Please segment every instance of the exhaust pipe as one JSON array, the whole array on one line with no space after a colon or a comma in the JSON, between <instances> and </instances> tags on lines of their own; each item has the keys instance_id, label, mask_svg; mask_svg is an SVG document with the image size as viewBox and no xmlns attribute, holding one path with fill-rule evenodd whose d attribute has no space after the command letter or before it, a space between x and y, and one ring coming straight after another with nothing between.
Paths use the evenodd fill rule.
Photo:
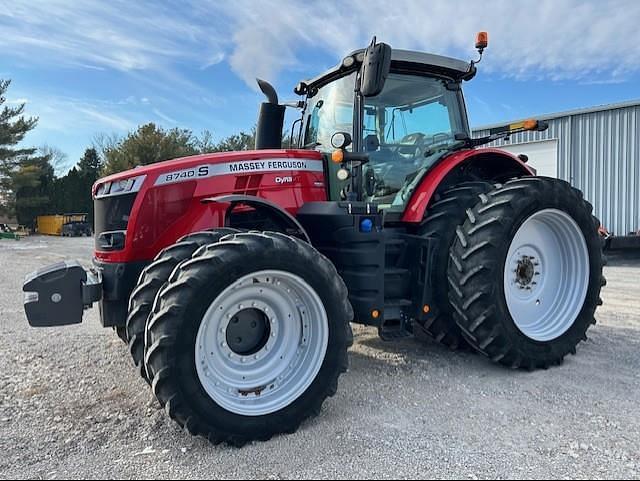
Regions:
<instances>
[{"instance_id":1,"label":"exhaust pipe","mask_svg":"<svg viewBox=\"0 0 640 481\"><path fill-rule=\"evenodd\" d=\"M273 86L264 80L257 79L258 86L268 100L260 105L256 131L255 150L274 149L278 149L282 148L282 136L284 124L284 118L286 107L278 104L278 96Z\"/></svg>"}]
</instances>

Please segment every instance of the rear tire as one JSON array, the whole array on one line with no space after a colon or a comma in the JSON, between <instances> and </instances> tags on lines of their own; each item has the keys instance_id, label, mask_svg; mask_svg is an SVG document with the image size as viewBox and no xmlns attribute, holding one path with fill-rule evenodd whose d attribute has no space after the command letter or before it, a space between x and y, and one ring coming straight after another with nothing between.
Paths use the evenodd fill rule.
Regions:
<instances>
[{"instance_id":1,"label":"rear tire","mask_svg":"<svg viewBox=\"0 0 640 481\"><path fill-rule=\"evenodd\" d=\"M453 318L453 310L448 300L449 294L449 286L447 276L447 269L449 257L449 251L456 237L456 229L463 224L466 218L466 210L474 206L479 201L479 195L489 192L494 186L490 183L478 181L479 182L466 182L450 188L436 195L435 202L429 208L419 229L418 235L432 238L436 241L434 245L434 254L435 264L430 267L430 274L434 288L434 293L430 306L430 311L421 322L417 323L414 331L418 338L423 334L452 350L468 347L460 329Z\"/></svg>"},{"instance_id":2,"label":"rear tire","mask_svg":"<svg viewBox=\"0 0 640 481\"><path fill-rule=\"evenodd\" d=\"M563 181L547 178L529 177L511 181L481 197L481 202L468 211L466 223L458 229L449 264L450 300L455 312L456 321L470 344L493 361L514 368L537 369L560 364L568 353L576 354L576 345L587 339L586 332L595 321L594 314L600 302L600 291L604 284L601 242L598 234L599 222L592 214L592 206L584 200L582 193Z\"/></svg>"},{"instance_id":3,"label":"rear tire","mask_svg":"<svg viewBox=\"0 0 640 481\"><path fill-rule=\"evenodd\" d=\"M213 231L198 232L185 236L176 243L160 252L152 263L144 269L140 276L137 286L131 294L126 325L126 337L134 363L140 375L147 383L152 384L144 366L145 340L145 327L155 299L158 292L168 280L175 267L185 260L190 259L194 252L202 246L218 242L222 237L237 233L237 229L221 228Z\"/></svg>"},{"instance_id":4,"label":"rear tire","mask_svg":"<svg viewBox=\"0 0 640 481\"><path fill-rule=\"evenodd\" d=\"M279 233L257 233L251 232L229 237L198 252L191 261L183 263L173 274L170 281L159 294L147 330L151 341L146 360L148 368L154 375L153 391L169 416L193 435L201 435L214 444L225 442L237 447L254 440L266 441L276 434L295 432L304 420L319 413L326 398L336 393L339 377L348 367L347 350L353 339L349 325L353 312L348 300L346 287L331 262L305 242ZM238 315L230 312L237 308L239 312L258 311L266 314L267 333L254 350L227 352L236 338L234 333L230 339L230 330ZM297 347L288 355L291 340ZM312 370L304 367L311 360ZM276 274L270 281L268 271Z\"/></svg>"}]
</instances>

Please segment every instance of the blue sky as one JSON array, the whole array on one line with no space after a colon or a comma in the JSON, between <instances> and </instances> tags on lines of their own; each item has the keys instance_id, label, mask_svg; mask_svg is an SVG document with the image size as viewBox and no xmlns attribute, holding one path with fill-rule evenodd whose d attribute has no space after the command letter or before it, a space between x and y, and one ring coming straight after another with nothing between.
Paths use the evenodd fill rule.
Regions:
<instances>
[{"instance_id":1,"label":"blue sky","mask_svg":"<svg viewBox=\"0 0 640 481\"><path fill-rule=\"evenodd\" d=\"M52 145L66 153L72 166L98 133L122 135L149 120L168 128L183 127L198 133L208 128L217 139L253 126L261 96L256 91L255 76L274 82L282 98L293 98L292 87L301 79L311 77L339 61L348 51L367 45L373 33L396 48L416 49L468 59L475 57L473 46L476 31L489 30L490 44L476 79L464 86L472 126L476 126L539 114L640 98L640 0L583 1L565 0L522 2L501 0L471 1L425 0L324 0L320 1L278 0L120 1L0 0L0 78L14 79L7 100L12 103L27 102L27 112L40 118L38 128L26 138L29 145Z\"/></svg>"}]
</instances>

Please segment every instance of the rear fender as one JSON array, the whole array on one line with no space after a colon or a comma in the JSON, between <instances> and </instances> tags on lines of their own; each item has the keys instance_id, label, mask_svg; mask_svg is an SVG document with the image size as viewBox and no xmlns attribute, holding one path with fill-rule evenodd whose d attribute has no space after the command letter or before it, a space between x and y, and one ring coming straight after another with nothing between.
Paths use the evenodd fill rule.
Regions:
<instances>
[{"instance_id":1,"label":"rear fender","mask_svg":"<svg viewBox=\"0 0 640 481\"><path fill-rule=\"evenodd\" d=\"M463 181L476 180L498 183L517 177L532 176L536 173L517 157L505 151L497 149L488 148L486 149L473 149L456 152L444 158L426 174L411 196L402 218L402 222L413 223L418 223L423 220L425 211L431 202L437 190L442 186L453 185Z\"/></svg>"}]
</instances>

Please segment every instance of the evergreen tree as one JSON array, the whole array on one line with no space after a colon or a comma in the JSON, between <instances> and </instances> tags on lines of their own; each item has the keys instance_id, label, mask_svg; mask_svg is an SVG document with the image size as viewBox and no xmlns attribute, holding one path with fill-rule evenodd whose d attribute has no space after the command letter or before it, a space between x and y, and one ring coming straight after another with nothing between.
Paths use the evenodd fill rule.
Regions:
<instances>
[{"instance_id":1,"label":"evergreen tree","mask_svg":"<svg viewBox=\"0 0 640 481\"><path fill-rule=\"evenodd\" d=\"M13 208L19 223L33 228L37 216L51 212L51 193L54 187L54 170L46 156L30 156L22 158L17 168L10 173L11 187L15 199Z\"/></svg>"},{"instance_id":2,"label":"evergreen tree","mask_svg":"<svg viewBox=\"0 0 640 481\"><path fill-rule=\"evenodd\" d=\"M12 81L0 79L0 209L5 214L11 216L16 215L20 223L32 226L34 221L33 215L39 210L47 206L53 179L53 172L47 156L35 156L36 148L17 148L27 133L37 126L37 118L28 118L24 116L24 104L13 106L6 105L6 99L5 95Z\"/></svg>"},{"instance_id":3,"label":"evergreen tree","mask_svg":"<svg viewBox=\"0 0 640 481\"><path fill-rule=\"evenodd\" d=\"M89 222L93 223L94 213L92 195L92 186L101 176L101 172L103 168L103 164L95 148L87 148L77 167L79 191L77 195L77 208L80 212L89 214ZM70 176L72 182L74 177ZM77 169L73 168L72 172Z\"/></svg>"},{"instance_id":4,"label":"evergreen tree","mask_svg":"<svg viewBox=\"0 0 640 481\"><path fill-rule=\"evenodd\" d=\"M78 170L80 171L81 175L89 179L92 179L92 183L98 179L103 166L103 164L98 154L97 150L93 147L86 149L78 164Z\"/></svg>"}]
</instances>

